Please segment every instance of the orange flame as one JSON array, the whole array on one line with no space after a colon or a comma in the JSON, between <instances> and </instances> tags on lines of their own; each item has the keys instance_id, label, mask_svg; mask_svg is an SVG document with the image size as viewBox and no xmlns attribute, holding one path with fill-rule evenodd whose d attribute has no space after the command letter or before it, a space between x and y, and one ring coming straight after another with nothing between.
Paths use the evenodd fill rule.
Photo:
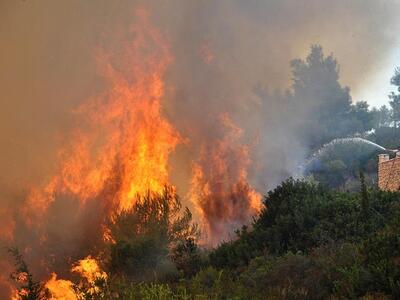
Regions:
<instances>
[{"instance_id":1,"label":"orange flame","mask_svg":"<svg viewBox=\"0 0 400 300\"><path fill-rule=\"evenodd\" d=\"M95 285L96 280L100 279L107 280L107 274L101 270L96 260L89 256L88 257L79 261L70 271L77 273L87 282L88 286L85 291L86 292L93 295L98 292L99 292L99 288ZM74 290L74 285L71 281L62 279L57 279L57 275L54 273L52 273L51 278L46 282L45 286L48 290L52 299L57 300L75 300L80 299L78 290Z\"/></svg>"},{"instance_id":2,"label":"orange flame","mask_svg":"<svg viewBox=\"0 0 400 300\"><path fill-rule=\"evenodd\" d=\"M234 124L227 114L220 116L220 122L228 132L223 138L210 145L203 145L200 157L198 161L194 163L192 171L191 198L202 221L203 229L209 236L205 237L205 243L213 245L228 237L230 233L240 225L249 221L261 208L261 195L254 190L248 183L247 178L247 169L251 162L249 158L249 147L244 145L240 145L239 139L243 131Z\"/></svg>"},{"instance_id":3,"label":"orange flame","mask_svg":"<svg viewBox=\"0 0 400 300\"><path fill-rule=\"evenodd\" d=\"M26 216L32 215L32 210L37 217L44 214L57 195L69 195L78 199L82 203L100 196L113 208L111 215L130 208L133 204L138 194L149 192L161 193L164 187L169 181L168 157L180 141L180 135L163 116L161 103L164 93L163 75L171 59L166 42L157 31L149 27L147 14L143 11L138 11L139 25L133 29L136 38L125 50L123 57L124 70L114 66L114 59L102 54L99 59L103 72L110 83L110 89L105 96L92 99L80 107L76 112L86 120L71 136L71 143L60 151L60 160L57 174L52 177L44 187L32 190L28 198ZM104 196L106 189L111 189L111 192Z\"/></svg>"},{"instance_id":4,"label":"orange flame","mask_svg":"<svg viewBox=\"0 0 400 300\"><path fill-rule=\"evenodd\" d=\"M138 11L139 24L132 29L135 38L126 48L119 58L103 54L99 56L99 63L104 74L109 83L109 89L102 95L87 101L77 109L76 114L81 121L71 134L67 144L60 151L56 171L42 186L31 189L22 212L28 225L40 225L53 202L67 198L78 200L81 207L89 203L99 203L106 208L107 217L111 218L134 205L138 194L153 193L163 193L165 185L169 185L169 157L171 153L182 140L179 134L162 113L162 102L165 88L163 78L171 59L166 40L149 25L148 16L144 11ZM247 182L247 170L251 162L249 158L249 147L238 142L242 131L231 120L228 115L222 115L220 121L227 134L220 139L203 145L200 158L193 164L193 172L191 186L192 200L198 211L210 244L214 244L227 237L232 227L248 221L260 208L260 196ZM108 279L95 260L89 256L76 264L71 271L80 274L93 289L96 293L94 283L97 278ZM76 300L77 296L70 281L57 278L57 274L53 273L45 285L54 299ZM10 226L0 230L0 237L11 238L15 230L13 222L6 220ZM215 58L207 45L200 51L205 63L209 63ZM104 239L113 242L105 222L100 226ZM46 232L40 232L40 238L46 239ZM0 217L8 213L0 210Z\"/></svg>"},{"instance_id":5,"label":"orange flame","mask_svg":"<svg viewBox=\"0 0 400 300\"><path fill-rule=\"evenodd\" d=\"M94 259L90 256L88 256L88 257L84 259L79 261L71 270L73 272L79 273L82 277L86 279L90 284L94 284L95 280L100 278L103 279L107 279L107 274L101 270L96 260Z\"/></svg>"},{"instance_id":6,"label":"orange flame","mask_svg":"<svg viewBox=\"0 0 400 300\"><path fill-rule=\"evenodd\" d=\"M18 289L17 291L14 287L11 291L10 298L12 300L20 300L21 298L19 294Z\"/></svg>"},{"instance_id":7,"label":"orange flame","mask_svg":"<svg viewBox=\"0 0 400 300\"><path fill-rule=\"evenodd\" d=\"M52 273L51 278L46 282L45 286L48 290L50 294L50 299L53 300L78 300L78 299L73 288L73 283L70 281L61 279L57 279L57 275L54 273Z\"/></svg>"}]
</instances>

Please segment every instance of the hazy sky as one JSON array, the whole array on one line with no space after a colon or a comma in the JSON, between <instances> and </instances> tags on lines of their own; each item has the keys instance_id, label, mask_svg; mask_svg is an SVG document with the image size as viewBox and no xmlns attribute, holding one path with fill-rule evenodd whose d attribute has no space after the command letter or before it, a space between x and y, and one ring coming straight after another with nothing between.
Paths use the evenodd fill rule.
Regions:
<instances>
[{"instance_id":1,"label":"hazy sky","mask_svg":"<svg viewBox=\"0 0 400 300\"><path fill-rule=\"evenodd\" d=\"M390 78L393 76L395 67L400 67L400 38L396 46L394 46L389 55L383 59L382 64L377 66L373 73L369 74L363 78L362 84L357 88L353 90L352 95L355 100L363 100L368 102L372 106L379 107L383 105L388 105L389 100L388 95L391 91L395 91L395 87L390 84Z\"/></svg>"}]
</instances>

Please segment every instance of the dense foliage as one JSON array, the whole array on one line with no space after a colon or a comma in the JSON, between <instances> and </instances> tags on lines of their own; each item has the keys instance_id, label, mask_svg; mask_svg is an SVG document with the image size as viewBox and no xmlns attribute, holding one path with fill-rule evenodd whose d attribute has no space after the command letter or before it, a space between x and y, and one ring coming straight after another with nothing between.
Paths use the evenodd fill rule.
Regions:
<instances>
[{"instance_id":1,"label":"dense foliage","mask_svg":"<svg viewBox=\"0 0 400 300\"><path fill-rule=\"evenodd\" d=\"M344 193L326 189L312 183L290 180L283 183L265 197L266 207L254 224L254 230L232 242L221 245L211 253L211 263L218 269L234 270L237 275L238 285L253 286L243 298L264 299L264 295L281 299L318 299L330 297L345 298L354 298L370 295L387 295L397 299L400 295L400 267L399 263L400 229L399 225L400 209L400 194L364 189L359 193ZM258 252L263 254L252 258L242 272L237 262L249 261L249 257L244 257L241 249L246 248L249 243L256 254L255 244L261 246Z\"/></svg>"},{"instance_id":2,"label":"dense foliage","mask_svg":"<svg viewBox=\"0 0 400 300\"><path fill-rule=\"evenodd\" d=\"M385 105L380 108L372 108L364 101L352 103L348 87L340 86L338 65L332 55L324 57L321 46L313 46L305 61L297 59L292 61L292 68L293 86L292 90L287 96L287 103L294 106L301 118L295 125L294 129L304 142L307 149L310 149L310 155L334 139L350 137L361 137L376 143L388 149L398 149L400 145L400 94L393 92L389 95L389 108ZM358 183L358 170L363 168L367 180L372 184L376 182L377 164L376 156L378 149L366 151L359 144L349 145L342 144L334 148L330 155L322 158L317 168L309 170L309 174L316 180L330 187L353 191L359 188ZM396 69L391 81L400 93L400 70ZM306 107L306 112L302 112L302 107Z\"/></svg>"},{"instance_id":3,"label":"dense foliage","mask_svg":"<svg viewBox=\"0 0 400 300\"><path fill-rule=\"evenodd\" d=\"M108 269L112 275L122 275L133 280L153 280L171 272L171 270L180 270L188 274L192 272L188 260L197 255L198 250L194 242L199 233L196 225L192 223L192 215L188 209L181 211L181 204L177 196L170 188L166 188L163 195L153 195L149 194L143 197L138 197L136 204L130 210L122 212L110 225L110 232L113 242L110 246Z\"/></svg>"},{"instance_id":4,"label":"dense foliage","mask_svg":"<svg viewBox=\"0 0 400 300\"><path fill-rule=\"evenodd\" d=\"M118 230L115 244L110 245L111 260L107 285L102 285L102 296L94 299L322 299L326 298L343 299L397 299L400 295L400 193L380 191L368 188L363 181L359 193L347 193L325 188L315 183L289 179L265 196L264 200L265 208L255 220L251 228L244 227L237 232L237 239L222 244L206 253L200 251L194 238L193 225L188 221L187 212L177 215L174 222L166 222L164 213L154 215L154 206L169 212L170 206L162 196L153 204L142 202L135 210L140 210L140 215L146 215L148 222L144 221L141 226L148 229L139 232L135 224L136 213L123 214L116 222ZM169 268L160 268L159 263L165 261L169 262ZM38 290L41 284L33 283L32 293ZM18 265L26 267L21 261L21 257L17 256ZM179 200L175 198L171 205L178 205ZM153 274L149 277L137 276L137 272L144 275ZM118 255L112 254L121 251Z\"/></svg>"}]
</instances>

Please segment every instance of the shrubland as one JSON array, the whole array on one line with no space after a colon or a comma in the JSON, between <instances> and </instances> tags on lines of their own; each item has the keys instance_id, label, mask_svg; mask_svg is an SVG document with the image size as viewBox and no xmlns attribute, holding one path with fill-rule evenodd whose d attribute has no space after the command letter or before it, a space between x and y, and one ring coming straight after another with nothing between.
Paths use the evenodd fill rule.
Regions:
<instances>
[{"instance_id":1,"label":"shrubland","mask_svg":"<svg viewBox=\"0 0 400 300\"><path fill-rule=\"evenodd\" d=\"M167 193L159 197L146 197L129 211L118 217L112 229L112 234L115 241L105 249L103 266L108 275L107 284L101 284L101 296L86 299L353 299L397 299L400 295L400 193L379 191L362 186L364 190L354 193L342 192L326 188L316 183L289 179L264 196L264 208L250 227L244 227L237 231L237 237L214 248L205 250L197 245L198 232L189 211L180 209L179 198ZM28 291L34 295L42 286L29 277ZM20 256L16 253L17 265L29 273Z\"/></svg>"}]
</instances>

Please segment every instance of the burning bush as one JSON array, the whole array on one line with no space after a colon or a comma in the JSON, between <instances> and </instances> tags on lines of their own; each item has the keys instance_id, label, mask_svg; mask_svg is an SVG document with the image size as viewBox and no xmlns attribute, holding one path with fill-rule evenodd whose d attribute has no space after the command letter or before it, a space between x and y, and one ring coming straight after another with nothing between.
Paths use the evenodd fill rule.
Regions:
<instances>
[{"instance_id":1,"label":"burning bush","mask_svg":"<svg viewBox=\"0 0 400 300\"><path fill-rule=\"evenodd\" d=\"M138 195L135 203L131 209L122 212L109 221L109 240L105 245L103 252L99 255L109 274L102 271L97 260L90 256L75 263L71 269L71 273L78 274L76 282L57 278L57 274L53 273L46 282L35 281L20 253L15 249L10 250L15 259L16 270L11 277L19 284L19 288L15 291L16 299L61 299L92 299L103 298L112 293L108 283L109 278L113 278L115 286L125 281L131 282L139 282L164 279L180 270L185 274L194 275L200 264L196 241L199 235L198 225L192 222L192 215L188 208L183 209L179 198L172 187L165 187L164 192L160 194L149 192L144 196ZM119 294L121 290L113 293Z\"/></svg>"},{"instance_id":2,"label":"burning bush","mask_svg":"<svg viewBox=\"0 0 400 300\"><path fill-rule=\"evenodd\" d=\"M13 294L13 299L28 300L41 300L47 299L48 295L46 289L42 283L34 280L33 276L30 271L27 265L22 256L17 248L11 248L7 251L13 256L15 263L15 271L10 275L11 279L17 283L18 287Z\"/></svg>"}]
</instances>

